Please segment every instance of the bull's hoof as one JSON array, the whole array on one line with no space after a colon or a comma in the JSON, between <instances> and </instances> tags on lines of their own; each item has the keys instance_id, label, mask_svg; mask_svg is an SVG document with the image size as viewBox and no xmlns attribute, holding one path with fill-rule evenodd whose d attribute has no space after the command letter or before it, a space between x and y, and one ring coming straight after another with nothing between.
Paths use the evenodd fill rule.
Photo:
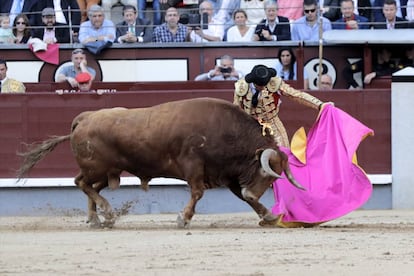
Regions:
<instances>
[{"instance_id":1,"label":"bull's hoof","mask_svg":"<svg viewBox=\"0 0 414 276\"><path fill-rule=\"evenodd\" d=\"M190 222L185 220L183 214L180 212L177 217L177 227L181 229L189 228L190 224Z\"/></svg>"},{"instance_id":2,"label":"bull's hoof","mask_svg":"<svg viewBox=\"0 0 414 276\"><path fill-rule=\"evenodd\" d=\"M113 228L115 221L113 220L105 220L101 225L101 227L106 228Z\"/></svg>"},{"instance_id":3,"label":"bull's hoof","mask_svg":"<svg viewBox=\"0 0 414 276\"><path fill-rule=\"evenodd\" d=\"M87 223L89 223L89 227L94 229L101 228L101 222L98 216L91 216L90 218L89 216Z\"/></svg>"},{"instance_id":4,"label":"bull's hoof","mask_svg":"<svg viewBox=\"0 0 414 276\"><path fill-rule=\"evenodd\" d=\"M259 226L264 227L281 227L278 224L278 219L272 220L266 220L262 219L259 223Z\"/></svg>"}]
</instances>

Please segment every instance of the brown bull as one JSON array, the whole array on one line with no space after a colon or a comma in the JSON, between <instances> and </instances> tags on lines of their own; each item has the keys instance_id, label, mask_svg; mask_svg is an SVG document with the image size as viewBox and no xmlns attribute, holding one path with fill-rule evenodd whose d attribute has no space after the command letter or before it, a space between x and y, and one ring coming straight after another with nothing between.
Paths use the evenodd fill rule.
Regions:
<instances>
[{"instance_id":1,"label":"brown bull","mask_svg":"<svg viewBox=\"0 0 414 276\"><path fill-rule=\"evenodd\" d=\"M115 108L81 113L72 121L71 134L52 138L43 142L24 154L24 162L18 173L19 179L25 176L35 164L60 143L70 139L71 147L81 172L75 177L75 183L88 197L88 218L92 226L102 226L95 207L98 205L103 211L105 220L103 226L113 226L114 217L110 203L98 193L105 187L117 188L120 184L120 174L126 171L140 178L144 189L148 189L148 182L155 177L171 177L185 180L191 188L191 199L178 218L178 227L187 227L194 214L196 204L206 189L226 186L238 197L248 203L263 220L262 224L273 223L277 218L258 200L268 188L284 171L292 184L299 188L303 188L293 179L288 165L287 156L279 150L272 136L267 133L263 137L261 124L236 106L223 100L204 98L171 102L148 108L129 109Z\"/></svg>"}]
</instances>

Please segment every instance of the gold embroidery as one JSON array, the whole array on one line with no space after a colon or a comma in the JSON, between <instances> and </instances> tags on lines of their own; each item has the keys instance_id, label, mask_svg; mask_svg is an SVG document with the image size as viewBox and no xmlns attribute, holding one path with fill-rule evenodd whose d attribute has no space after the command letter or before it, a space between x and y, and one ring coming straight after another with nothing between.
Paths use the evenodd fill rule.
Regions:
<instances>
[{"instance_id":1,"label":"gold embroidery","mask_svg":"<svg viewBox=\"0 0 414 276\"><path fill-rule=\"evenodd\" d=\"M237 96L241 97L245 96L248 92L248 83L243 79L238 81L235 84L235 92Z\"/></svg>"},{"instance_id":2,"label":"gold embroidery","mask_svg":"<svg viewBox=\"0 0 414 276\"><path fill-rule=\"evenodd\" d=\"M266 129L268 129L270 134L273 135L274 135L274 132L272 128L272 124L271 123L267 123L265 122L261 119L260 118L259 122L262 127L262 135L265 136L266 134Z\"/></svg>"},{"instance_id":3,"label":"gold embroidery","mask_svg":"<svg viewBox=\"0 0 414 276\"><path fill-rule=\"evenodd\" d=\"M279 88L282 82L282 79L279 77L273 77L273 79L272 77L267 85L268 90L273 93L279 90Z\"/></svg>"}]
</instances>

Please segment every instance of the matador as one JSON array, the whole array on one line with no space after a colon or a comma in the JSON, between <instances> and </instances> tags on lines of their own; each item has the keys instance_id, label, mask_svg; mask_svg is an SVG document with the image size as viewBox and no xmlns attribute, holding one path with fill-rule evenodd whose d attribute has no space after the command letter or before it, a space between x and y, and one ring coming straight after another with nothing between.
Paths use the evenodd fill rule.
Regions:
<instances>
[{"instance_id":1,"label":"matador","mask_svg":"<svg viewBox=\"0 0 414 276\"><path fill-rule=\"evenodd\" d=\"M256 65L249 74L235 83L234 104L240 106L243 110L257 119L264 129L269 128L270 132L274 135L277 145L289 148L289 141L286 130L278 115L281 102L280 96L289 97L295 101L315 109L319 109L324 102L309 94L293 88L283 81L280 77L276 76L276 70L263 65Z\"/></svg>"}]
</instances>

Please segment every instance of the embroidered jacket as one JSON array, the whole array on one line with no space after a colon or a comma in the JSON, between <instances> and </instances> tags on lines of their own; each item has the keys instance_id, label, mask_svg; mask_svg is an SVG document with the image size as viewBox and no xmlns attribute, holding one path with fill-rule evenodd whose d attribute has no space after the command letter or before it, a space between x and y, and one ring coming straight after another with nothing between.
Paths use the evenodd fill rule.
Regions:
<instances>
[{"instance_id":1,"label":"embroidered jacket","mask_svg":"<svg viewBox=\"0 0 414 276\"><path fill-rule=\"evenodd\" d=\"M7 78L3 83L2 81L1 89L1 93L24 93L26 89L23 83L19 81L13 79Z\"/></svg>"},{"instance_id":2,"label":"embroidered jacket","mask_svg":"<svg viewBox=\"0 0 414 276\"><path fill-rule=\"evenodd\" d=\"M252 99L253 95L256 91L254 85L246 82L244 78L236 82L235 85L234 104L238 105L247 113L254 117L262 124L264 128L269 128L275 137L275 139L279 146L289 147L289 142L286 130L278 116L279 108L281 101L280 96L286 96L297 102L318 110L323 102L309 94L293 88L283 81L280 77L277 76L272 78L261 92L258 100L258 104L256 107L252 107Z\"/></svg>"}]
</instances>

